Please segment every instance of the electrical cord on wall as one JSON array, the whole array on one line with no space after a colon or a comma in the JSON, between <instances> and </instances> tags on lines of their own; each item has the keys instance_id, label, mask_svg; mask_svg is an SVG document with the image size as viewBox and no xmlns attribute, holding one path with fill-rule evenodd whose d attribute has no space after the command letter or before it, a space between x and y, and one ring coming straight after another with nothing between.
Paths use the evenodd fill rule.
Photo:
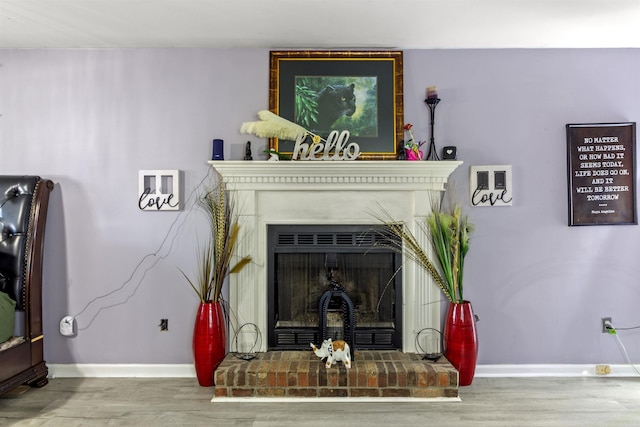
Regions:
<instances>
[{"instance_id":1,"label":"electrical cord on wall","mask_svg":"<svg viewBox=\"0 0 640 427\"><path fill-rule=\"evenodd\" d=\"M614 336L620 346L625 358L628 363L634 370L640 376L640 371L636 367L631 361L627 351L624 345L617 332L618 330L622 330L637 329L635 328L631 328L619 329L615 328L611 322L607 320L604 323L608 330L609 334Z\"/></svg>"},{"instance_id":2,"label":"electrical cord on wall","mask_svg":"<svg viewBox=\"0 0 640 427\"><path fill-rule=\"evenodd\" d=\"M640 329L640 326L636 326L632 327L622 327L614 328L618 331L624 331L631 330Z\"/></svg>"},{"instance_id":3,"label":"electrical cord on wall","mask_svg":"<svg viewBox=\"0 0 640 427\"><path fill-rule=\"evenodd\" d=\"M142 259L136 264L128 278L117 288L105 294L96 297L89 301L78 313L73 316L78 324L78 331L84 330L88 329L98 316L102 310L118 306L127 303L136 293L143 281L147 273L157 265L162 260L166 259L170 254L176 239L189 216L194 211L190 209L181 211L170 225L166 233L157 250L142 257ZM109 305L101 306L86 324L85 326L81 327L77 319L94 304L104 299L112 296L124 290L128 284L132 282L139 271L142 271L142 275L135 285L131 293L123 301ZM208 167L205 175L189 194L184 205L189 207L192 203L192 200L205 182L211 178L212 168ZM155 258L153 262L142 270L146 259ZM175 227L175 232L171 238L172 233Z\"/></svg>"}]
</instances>

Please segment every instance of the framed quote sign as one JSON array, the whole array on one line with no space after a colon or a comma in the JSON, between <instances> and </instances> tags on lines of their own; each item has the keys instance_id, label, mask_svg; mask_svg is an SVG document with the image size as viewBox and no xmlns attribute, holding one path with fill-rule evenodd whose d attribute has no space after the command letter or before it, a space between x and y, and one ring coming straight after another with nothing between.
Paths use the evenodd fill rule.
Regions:
<instances>
[{"instance_id":1,"label":"framed quote sign","mask_svg":"<svg viewBox=\"0 0 640 427\"><path fill-rule=\"evenodd\" d=\"M569 226L589 225L637 224L635 178L635 148L636 122L626 123L566 124L567 136L568 178L569 194Z\"/></svg>"}]
</instances>

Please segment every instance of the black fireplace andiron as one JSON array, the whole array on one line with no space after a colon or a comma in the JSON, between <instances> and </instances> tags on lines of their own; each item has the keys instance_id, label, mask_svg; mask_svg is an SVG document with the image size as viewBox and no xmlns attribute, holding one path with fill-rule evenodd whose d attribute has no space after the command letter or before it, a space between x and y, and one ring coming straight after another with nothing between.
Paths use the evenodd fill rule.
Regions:
<instances>
[{"instance_id":1,"label":"black fireplace andiron","mask_svg":"<svg viewBox=\"0 0 640 427\"><path fill-rule=\"evenodd\" d=\"M355 348L355 321L354 306L350 298L346 293L345 288L333 279L333 272L334 266L328 266L328 273L327 278L332 289L326 291L319 300L319 317L320 319L319 334L321 342L329 338L328 333L328 325L327 318L329 303L336 298L342 301L342 309L343 333L344 339L351 348L351 354L353 360Z\"/></svg>"}]
</instances>

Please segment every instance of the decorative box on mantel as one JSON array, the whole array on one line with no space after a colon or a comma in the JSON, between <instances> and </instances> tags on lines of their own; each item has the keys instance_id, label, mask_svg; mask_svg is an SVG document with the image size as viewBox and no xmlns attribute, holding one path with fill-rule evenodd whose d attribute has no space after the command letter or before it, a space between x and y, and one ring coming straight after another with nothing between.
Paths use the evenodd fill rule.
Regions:
<instances>
[{"instance_id":1,"label":"decorative box on mantel","mask_svg":"<svg viewBox=\"0 0 640 427\"><path fill-rule=\"evenodd\" d=\"M423 222L431 211L430 202L437 193L443 191L449 176L463 162L459 161L283 161L276 162L259 161L209 161L210 165L218 171L234 195L240 218L242 240L237 249L239 254L253 256L253 262L239 273L230 276L229 304L240 325L253 322L259 329L263 340L256 349L254 329L242 328L238 338L238 351L267 351L267 307L268 301L267 266L267 226L272 225L302 225L307 224L363 225L378 224L374 216L384 210L394 218L403 221L415 232L417 222ZM402 351L412 353L416 352L416 334L428 327L440 330L440 310L441 292L428 275L405 258L402 273ZM431 247L424 236L423 246Z\"/></svg>"}]
</instances>

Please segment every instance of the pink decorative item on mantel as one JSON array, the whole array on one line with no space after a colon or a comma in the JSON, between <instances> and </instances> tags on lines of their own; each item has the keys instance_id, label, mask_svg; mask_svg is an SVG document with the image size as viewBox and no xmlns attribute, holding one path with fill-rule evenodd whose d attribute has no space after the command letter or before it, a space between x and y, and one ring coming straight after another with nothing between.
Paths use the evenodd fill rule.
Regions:
<instances>
[{"instance_id":1,"label":"pink decorative item on mantel","mask_svg":"<svg viewBox=\"0 0 640 427\"><path fill-rule=\"evenodd\" d=\"M408 131L410 137L405 143L406 156L407 160L421 160L423 157L423 152L420 151L420 147L425 143L423 142L416 142L411 129L414 126L410 123L406 123L404 127L405 131Z\"/></svg>"},{"instance_id":2,"label":"pink decorative item on mantel","mask_svg":"<svg viewBox=\"0 0 640 427\"><path fill-rule=\"evenodd\" d=\"M412 150L408 149L406 149L407 153L407 160L412 161L421 160L423 157L424 156L422 152L420 151L416 152Z\"/></svg>"}]
</instances>

